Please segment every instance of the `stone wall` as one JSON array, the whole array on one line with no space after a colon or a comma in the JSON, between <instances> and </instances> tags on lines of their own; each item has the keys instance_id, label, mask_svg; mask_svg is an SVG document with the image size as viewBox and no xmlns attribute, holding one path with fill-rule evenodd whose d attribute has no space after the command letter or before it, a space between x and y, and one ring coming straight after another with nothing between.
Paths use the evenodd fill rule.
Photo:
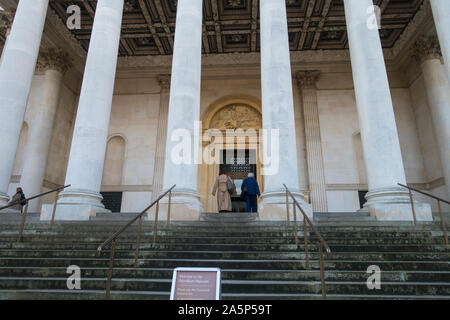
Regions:
<instances>
[{"instance_id":1,"label":"stone wall","mask_svg":"<svg viewBox=\"0 0 450 320\"><path fill-rule=\"evenodd\" d=\"M446 187L444 183L443 172L436 139L431 115L427 98L423 77L420 73L412 82L409 88L411 99L411 106L415 116L416 125L419 144L422 155L424 167L424 178L421 182L426 184L425 191L439 197L446 199ZM418 195L417 198L430 203L432 207L433 211L437 211L438 207L436 201L430 199L424 196ZM449 212L450 206L446 205L442 208Z\"/></svg>"},{"instance_id":2,"label":"stone wall","mask_svg":"<svg viewBox=\"0 0 450 320\"><path fill-rule=\"evenodd\" d=\"M317 84L317 96L328 208L329 212L355 211L360 208L358 190L368 190L359 131L358 118L350 66L339 66L337 72L323 71ZM160 88L156 79L158 73L131 77L127 74L117 76L110 120L109 137L120 136L125 142L121 185L104 184L101 191L123 191L122 212L136 212L142 210L151 201L155 160L156 140L160 102ZM445 196L445 187L438 183L443 177L422 76L408 84L402 72L389 72L389 79L404 163L408 182L423 186L429 183L432 194ZM64 79L59 106L52 137L43 190L63 184L68 159L80 85L79 77L69 73ZM209 71L202 81L201 104L201 120L208 112L209 108L220 99L237 98L260 100L261 92L259 74L242 77L233 70L233 74L226 77L213 77ZM302 190L308 190L303 109L299 88L294 79L294 103L296 124L299 179ZM40 98L41 75L35 75L25 118L27 125L33 125L33 107ZM208 196L212 187L199 180L199 189L205 209L212 204ZM13 193L18 182L16 177L20 175L20 146L9 192ZM436 203L430 202L436 210ZM51 197L44 202L53 201Z\"/></svg>"}]
</instances>

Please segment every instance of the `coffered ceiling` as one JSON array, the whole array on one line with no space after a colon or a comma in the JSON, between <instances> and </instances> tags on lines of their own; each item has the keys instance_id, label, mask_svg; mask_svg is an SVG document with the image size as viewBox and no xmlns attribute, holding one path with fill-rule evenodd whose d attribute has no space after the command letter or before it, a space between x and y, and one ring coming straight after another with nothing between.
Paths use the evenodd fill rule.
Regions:
<instances>
[{"instance_id":1,"label":"coffered ceiling","mask_svg":"<svg viewBox=\"0 0 450 320\"><path fill-rule=\"evenodd\" d=\"M259 0L203 0L203 53L259 52ZM121 56L171 55L173 47L177 0L125 0L125 5L119 54ZM330 49L343 49L348 48L343 0L286 0L287 8L290 46L292 51ZM382 11L382 27L380 34L384 48L392 48L420 7L424 0L374 0L374 4L379 5ZM50 7L60 17L62 21L66 21L68 16L66 10L69 5L78 4L82 12L82 25L80 30L73 30L72 33L87 52L96 6L96 0L51 0Z\"/></svg>"}]
</instances>

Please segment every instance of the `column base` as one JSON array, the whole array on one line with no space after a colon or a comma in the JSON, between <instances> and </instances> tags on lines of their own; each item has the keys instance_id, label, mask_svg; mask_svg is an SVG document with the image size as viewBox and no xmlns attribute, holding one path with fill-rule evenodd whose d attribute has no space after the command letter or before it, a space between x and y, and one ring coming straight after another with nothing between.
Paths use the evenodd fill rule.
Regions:
<instances>
[{"instance_id":1,"label":"column base","mask_svg":"<svg viewBox=\"0 0 450 320\"><path fill-rule=\"evenodd\" d=\"M199 221L201 214L204 210L200 201L200 196L197 192L192 190L173 189L171 200L170 221ZM168 214L168 195L160 201L158 217L158 222L166 222ZM148 211L147 220L154 221L156 209L156 205Z\"/></svg>"},{"instance_id":2,"label":"column base","mask_svg":"<svg viewBox=\"0 0 450 320\"><path fill-rule=\"evenodd\" d=\"M271 191L269 192L264 192L261 197L262 200L259 205L259 219L262 221L287 221L286 202L286 191ZM305 201L305 197L301 191L291 191L295 198L306 214L311 220L313 216L312 206ZM290 219L292 221L294 220L293 213L293 206L291 202L293 198L289 197L289 201L290 203L289 207ZM297 221L303 221L303 216L297 207Z\"/></svg>"},{"instance_id":3,"label":"column base","mask_svg":"<svg viewBox=\"0 0 450 320\"><path fill-rule=\"evenodd\" d=\"M95 217L97 213L108 213L112 211L107 210L101 202L103 198L99 193L85 190L71 189L60 194L55 214L55 220L68 221L85 221L90 219L90 217ZM40 220L51 220L54 204L45 204L42 206Z\"/></svg>"},{"instance_id":4,"label":"column base","mask_svg":"<svg viewBox=\"0 0 450 320\"><path fill-rule=\"evenodd\" d=\"M361 211L369 211L371 216L375 216L379 221L414 221L409 195L409 192L402 188L392 187L394 188L386 188L370 191L366 196L367 201L364 207ZM417 221L433 221L431 206L427 203L424 203L414 200L414 207Z\"/></svg>"},{"instance_id":5,"label":"column base","mask_svg":"<svg viewBox=\"0 0 450 320\"><path fill-rule=\"evenodd\" d=\"M1 213L8 214L22 214L22 212L20 210L9 208L5 209L0 211L0 215Z\"/></svg>"}]
</instances>

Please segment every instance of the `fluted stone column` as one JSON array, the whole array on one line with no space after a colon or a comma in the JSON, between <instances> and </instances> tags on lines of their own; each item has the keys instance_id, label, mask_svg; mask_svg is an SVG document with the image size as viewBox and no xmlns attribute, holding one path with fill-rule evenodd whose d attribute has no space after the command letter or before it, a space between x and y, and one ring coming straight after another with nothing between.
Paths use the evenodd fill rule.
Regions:
<instances>
[{"instance_id":1,"label":"fluted stone column","mask_svg":"<svg viewBox=\"0 0 450 320\"><path fill-rule=\"evenodd\" d=\"M262 198L262 202L259 209L260 219L267 220L286 220L286 203L284 183L297 195L299 201L309 215L312 215L312 210L310 205L303 201L303 195L299 188L296 142L295 122L291 71L286 8L285 0L260 0L261 44L261 72L263 129L267 130L270 137L270 130L279 130L279 163L278 171L264 176L265 182L265 188Z\"/></svg>"},{"instance_id":2,"label":"fluted stone column","mask_svg":"<svg viewBox=\"0 0 450 320\"><path fill-rule=\"evenodd\" d=\"M446 69L446 73L448 81L450 82L450 4L448 0L430 0L431 5L435 24L439 40Z\"/></svg>"},{"instance_id":3,"label":"fluted stone column","mask_svg":"<svg viewBox=\"0 0 450 320\"><path fill-rule=\"evenodd\" d=\"M344 0L347 27L355 92L363 149L367 172L369 191L366 197L365 209L380 220L412 220L411 208L407 191L396 184L400 183L405 184L406 180L391 96L379 33L377 29L368 29L366 9L373 4L373 0ZM432 220L431 209L428 204L416 203L416 212L419 220Z\"/></svg>"},{"instance_id":4,"label":"fluted stone column","mask_svg":"<svg viewBox=\"0 0 450 320\"><path fill-rule=\"evenodd\" d=\"M197 191L198 165L194 160L199 140L195 138L198 134L195 123L200 117L201 62L202 38L202 0L178 0L172 66L168 120L163 190L166 190L175 184L177 185L172 202L171 217L175 220L198 220L200 214L203 209L199 200L200 196ZM181 140L172 139L172 135L176 133L184 133L184 141L189 140L191 158L179 163L172 154L180 144ZM160 209L163 217L167 212L167 205Z\"/></svg>"},{"instance_id":5,"label":"fluted stone column","mask_svg":"<svg viewBox=\"0 0 450 320\"><path fill-rule=\"evenodd\" d=\"M61 193L58 203L56 214L56 220L86 220L98 212L105 211L100 193L112 101L123 12L124 0L98 0L95 15L94 22L86 64L80 98L76 118L66 177L65 184L71 184L70 188ZM52 206L44 205L41 214L41 219L50 219Z\"/></svg>"},{"instance_id":6,"label":"fluted stone column","mask_svg":"<svg viewBox=\"0 0 450 320\"><path fill-rule=\"evenodd\" d=\"M48 0L21 0L18 5L9 37L2 56L2 62L0 66L0 176L0 206L5 205L9 199L7 193L12 171L19 138L35 68L48 6Z\"/></svg>"},{"instance_id":7,"label":"fluted stone column","mask_svg":"<svg viewBox=\"0 0 450 320\"><path fill-rule=\"evenodd\" d=\"M309 182L311 193L311 201L314 212L328 212L324 167L320 129L316 83L318 80L320 73L319 71L301 71L296 73L302 99L305 127L308 170Z\"/></svg>"},{"instance_id":8,"label":"fluted stone column","mask_svg":"<svg viewBox=\"0 0 450 320\"><path fill-rule=\"evenodd\" d=\"M42 88L42 95L40 100L37 104L30 107L29 111L31 119L29 126L28 140L25 148L24 157L24 165L20 182L21 187L25 190L27 195L32 196L40 193L41 191L44 178L54 121L60 98L60 91L64 74L70 66L70 60L67 53L54 49L41 51L38 63L38 69L44 72L44 76ZM30 202L29 207L29 212L39 212L40 206L39 198Z\"/></svg>"},{"instance_id":9,"label":"fluted stone column","mask_svg":"<svg viewBox=\"0 0 450 320\"><path fill-rule=\"evenodd\" d=\"M160 96L160 103L158 117L158 124L156 141L155 160L153 179L152 199L155 200L158 198L161 193L163 184L164 170L164 165L166 148L167 132L167 127L168 113L170 93L170 76L168 75L158 76L158 82L161 89Z\"/></svg>"},{"instance_id":10,"label":"fluted stone column","mask_svg":"<svg viewBox=\"0 0 450 320\"><path fill-rule=\"evenodd\" d=\"M430 108L434 125L433 127L438 144L442 168L447 186L447 195L450 200L450 91L444 67L441 62L441 53L438 41L436 37L432 36L431 37L423 38L415 43L414 51L414 55L420 64L424 78L428 101Z\"/></svg>"}]
</instances>

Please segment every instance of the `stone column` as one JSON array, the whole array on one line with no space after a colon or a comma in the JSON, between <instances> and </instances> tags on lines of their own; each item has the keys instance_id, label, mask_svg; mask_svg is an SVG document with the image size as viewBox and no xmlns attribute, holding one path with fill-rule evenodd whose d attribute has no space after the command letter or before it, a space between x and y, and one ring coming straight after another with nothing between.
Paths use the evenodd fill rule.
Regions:
<instances>
[{"instance_id":1,"label":"stone column","mask_svg":"<svg viewBox=\"0 0 450 320\"><path fill-rule=\"evenodd\" d=\"M420 64L424 78L428 101L432 116L435 135L438 143L441 162L444 175L447 187L447 195L450 200L450 91L448 85L448 80L445 73L445 70L441 62L441 53L438 41L436 37L432 36L431 37L423 38L416 42L414 48L414 55Z\"/></svg>"},{"instance_id":2,"label":"stone column","mask_svg":"<svg viewBox=\"0 0 450 320\"><path fill-rule=\"evenodd\" d=\"M202 33L202 0L178 0L172 67L168 119L163 190L166 190L175 184L177 185L172 202L171 217L175 220L198 220L200 215L203 210L197 190L198 170L198 165L195 160L199 144L198 137L199 132L195 122L199 122L200 111L201 67ZM183 160L175 158L183 153L176 152L182 142L186 142L184 152L187 157ZM166 214L167 206L161 210L162 215Z\"/></svg>"},{"instance_id":3,"label":"stone column","mask_svg":"<svg viewBox=\"0 0 450 320\"><path fill-rule=\"evenodd\" d=\"M264 220L286 220L286 201L284 183L295 194L307 213L312 216L311 206L304 202L299 186L297 159L295 122L293 98L292 79L288 35L286 5L284 0L260 0L261 28L261 73L263 129L267 130L269 138L272 130L279 130L279 153L271 156L278 156L278 169L273 172L263 172L265 181L265 188L259 210L260 218ZM264 142L270 151L273 141L265 140Z\"/></svg>"},{"instance_id":4,"label":"stone column","mask_svg":"<svg viewBox=\"0 0 450 320\"><path fill-rule=\"evenodd\" d=\"M400 183L406 184L405 174L398 135L385 63L378 30L368 28L366 11L369 6L373 5L373 0L344 0L347 27L355 92L363 149L367 172L369 192L366 196L365 209L380 220L413 220L407 191L396 184ZM428 204L416 203L416 212L419 220L432 220L431 209Z\"/></svg>"},{"instance_id":5,"label":"stone column","mask_svg":"<svg viewBox=\"0 0 450 320\"><path fill-rule=\"evenodd\" d=\"M0 68L0 155L0 206L5 205L9 199L7 193L12 171L19 138L35 68L48 6L48 0L21 0L18 5L9 37L2 56L2 61Z\"/></svg>"},{"instance_id":6,"label":"stone column","mask_svg":"<svg viewBox=\"0 0 450 320\"><path fill-rule=\"evenodd\" d=\"M448 0L430 0L434 19L435 25L437 32L444 61L446 69L446 73L448 81L450 82L450 6Z\"/></svg>"},{"instance_id":7,"label":"stone column","mask_svg":"<svg viewBox=\"0 0 450 320\"><path fill-rule=\"evenodd\" d=\"M309 182L311 193L311 201L314 212L328 212L324 166L320 130L319 115L318 111L316 85L320 74L320 71L299 71L296 75L302 98L305 127Z\"/></svg>"},{"instance_id":8,"label":"stone column","mask_svg":"<svg viewBox=\"0 0 450 320\"><path fill-rule=\"evenodd\" d=\"M164 165L166 148L167 132L167 127L168 113L170 93L170 76L168 75L158 76L158 82L161 89L160 96L160 104L158 116L158 124L156 141L155 160L153 178L153 182L152 199L153 201L157 199L161 193L163 184L164 170Z\"/></svg>"},{"instance_id":9,"label":"stone column","mask_svg":"<svg viewBox=\"0 0 450 320\"><path fill-rule=\"evenodd\" d=\"M92 32L75 124L66 176L65 184L71 184L70 188L61 193L56 213L56 220L85 220L99 212L105 211L100 193L112 101L123 12L124 0L99 0L97 4ZM41 219L50 219L52 206L44 205L41 214Z\"/></svg>"},{"instance_id":10,"label":"stone column","mask_svg":"<svg viewBox=\"0 0 450 320\"><path fill-rule=\"evenodd\" d=\"M31 116L31 121L29 125L29 132L24 154L24 165L20 183L24 190L28 196L39 194L41 191L45 173L48 155L55 116L60 98L60 92L63 76L70 66L70 60L68 54L59 50L53 49L41 51L38 63L38 69L44 72L44 76L42 88L42 95L38 104L30 107L28 111ZM29 205L29 212L39 212L40 200L32 200Z\"/></svg>"}]
</instances>

